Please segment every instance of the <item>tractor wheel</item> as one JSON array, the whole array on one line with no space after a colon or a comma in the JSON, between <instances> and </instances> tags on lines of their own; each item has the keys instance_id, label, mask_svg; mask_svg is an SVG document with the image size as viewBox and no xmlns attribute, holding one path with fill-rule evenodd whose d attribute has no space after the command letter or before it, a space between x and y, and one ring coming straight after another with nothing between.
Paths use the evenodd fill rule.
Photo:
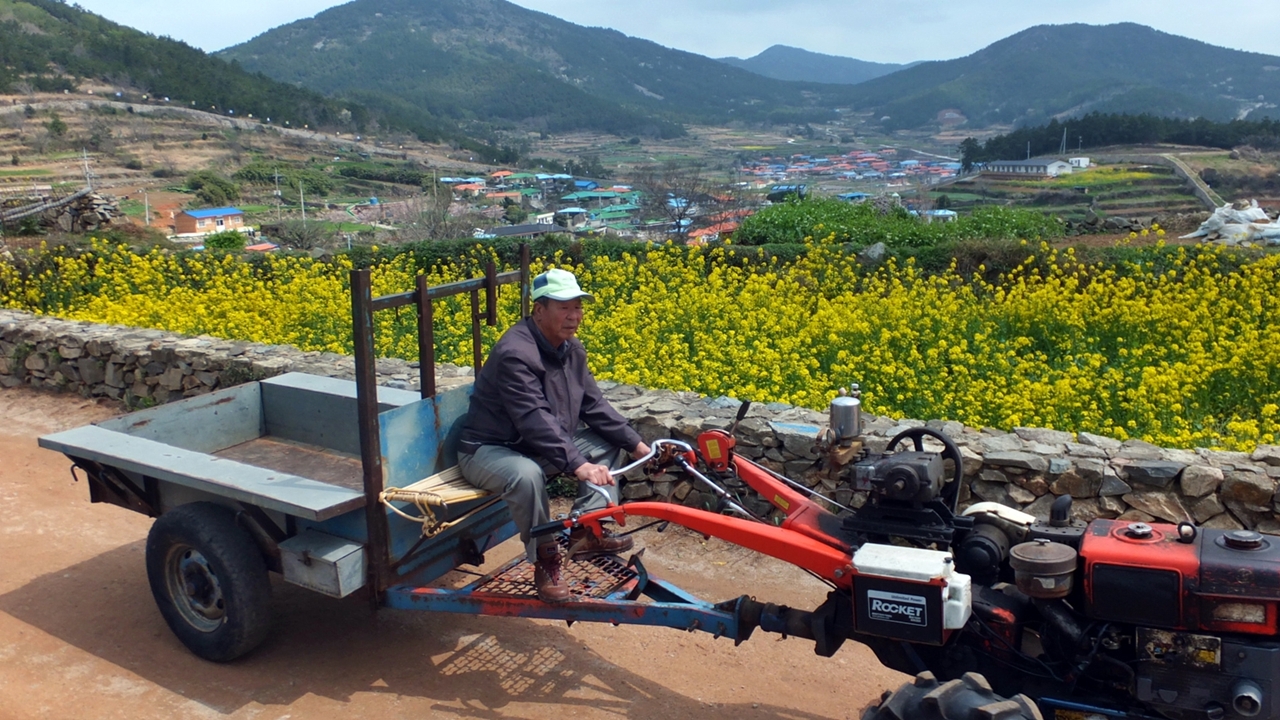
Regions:
<instances>
[{"instance_id":1,"label":"tractor wheel","mask_svg":"<svg viewBox=\"0 0 1280 720\"><path fill-rule=\"evenodd\" d=\"M230 661L254 649L268 635L271 609L271 590L266 564L259 548L248 532L236 523L234 511L214 503L199 502L181 506L161 516L152 526L146 542L146 560L149 583L157 605L167 624L183 644L199 657L216 662Z\"/></svg>"},{"instance_id":2,"label":"tractor wheel","mask_svg":"<svg viewBox=\"0 0 1280 720\"><path fill-rule=\"evenodd\" d=\"M940 684L931 672L922 672L911 682L905 684L896 691L886 693L879 704L866 708L861 720L969 720L976 717L985 720L1044 720L1035 703L1025 695L1020 694L1011 699L1005 699L993 692L990 685L981 674L970 672L960 678Z\"/></svg>"}]
</instances>

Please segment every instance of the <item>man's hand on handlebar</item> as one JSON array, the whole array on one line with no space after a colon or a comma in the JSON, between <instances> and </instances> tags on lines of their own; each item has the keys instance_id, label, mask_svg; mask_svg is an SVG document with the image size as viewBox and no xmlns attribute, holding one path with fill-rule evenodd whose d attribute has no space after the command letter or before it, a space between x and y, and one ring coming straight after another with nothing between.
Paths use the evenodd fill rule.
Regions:
<instances>
[{"instance_id":1,"label":"man's hand on handlebar","mask_svg":"<svg viewBox=\"0 0 1280 720\"><path fill-rule=\"evenodd\" d=\"M596 464L588 462L581 465L574 471L574 475L580 480L599 486L615 485L615 479L611 476L609 468L604 465Z\"/></svg>"}]
</instances>

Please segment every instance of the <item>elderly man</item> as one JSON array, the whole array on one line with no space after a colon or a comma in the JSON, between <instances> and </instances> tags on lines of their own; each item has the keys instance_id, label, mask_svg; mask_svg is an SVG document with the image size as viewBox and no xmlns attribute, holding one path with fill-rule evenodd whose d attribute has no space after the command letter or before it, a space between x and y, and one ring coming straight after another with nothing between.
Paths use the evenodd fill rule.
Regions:
<instances>
[{"instance_id":1,"label":"elderly man","mask_svg":"<svg viewBox=\"0 0 1280 720\"><path fill-rule=\"evenodd\" d=\"M570 598L569 586L561 577L561 553L554 537L531 538L530 528L550 521L547 477L570 473L579 480L575 510L586 511L605 506L606 500L590 486L602 486L617 503L617 487L606 463L616 462L621 447L636 457L649 453L649 447L604 398L588 368L585 348L575 336L583 316L583 300L595 299L581 289L574 274L554 268L536 277L532 284L533 314L504 333L492 350L476 381L460 438L458 465L464 477L473 485L504 496L535 570L535 584L541 600L558 603ZM569 535L573 560L623 552L633 547L630 537L594 536L582 527Z\"/></svg>"}]
</instances>

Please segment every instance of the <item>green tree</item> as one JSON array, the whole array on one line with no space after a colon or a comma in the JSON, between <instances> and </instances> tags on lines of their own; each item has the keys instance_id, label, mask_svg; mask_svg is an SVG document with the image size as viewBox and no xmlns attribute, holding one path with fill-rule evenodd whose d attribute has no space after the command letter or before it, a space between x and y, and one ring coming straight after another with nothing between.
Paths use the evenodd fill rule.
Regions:
<instances>
[{"instance_id":1,"label":"green tree","mask_svg":"<svg viewBox=\"0 0 1280 720\"><path fill-rule=\"evenodd\" d=\"M518 224L524 221L530 213L522 207L518 202L508 200L505 202L504 219L509 223L513 224Z\"/></svg>"},{"instance_id":2,"label":"green tree","mask_svg":"<svg viewBox=\"0 0 1280 720\"><path fill-rule=\"evenodd\" d=\"M210 249L227 250L242 250L246 245L245 235L239 232L233 231L225 231L205 236L204 243L205 247Z\"/></svg>"},{"instance_id":3,"label":"green tree","mask_svg":"<svg viewBox=\"0 0 1280 720\"><path fill-rule=\"evenodd\" d=\"M962 141L959 146L961 153L962 168L965 172L972 170L974 163L980 155L982 151L982 145L974 137L969 137Z\"/></svg>"},{"instance_id":4,"label":"green tree","mask_svg":"<svg viewBox=\"0 0 1280 720\"><path fill-rule=\"evenodd\" d=\"M235 182L211 170L204 170L189 175L186 180L187 187L192 190L201 201L209 205L218 206L226 205L240 198L239 187Z\"/></svg>"},{"instance_id":5,"label":"green tree","mask_svg":"<svg viewBox=\"0 0 1280 720\"><path fill-rule=\"evenodd\" d=\"M58 114L53 113L50 120L44 125L52 136L60 138L66 134L68 127Z\"/></svg>"}]
</instances>

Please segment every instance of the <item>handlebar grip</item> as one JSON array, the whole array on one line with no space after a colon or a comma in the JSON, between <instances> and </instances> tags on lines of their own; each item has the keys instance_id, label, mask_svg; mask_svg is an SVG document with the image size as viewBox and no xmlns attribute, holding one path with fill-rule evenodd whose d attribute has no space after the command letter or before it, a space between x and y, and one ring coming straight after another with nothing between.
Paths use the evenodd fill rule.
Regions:
<instances>
[{"instance_id":1,"label":"handlebar grip","mask_svg":"<svg viewBox=\"0 0 1280 720\"><path fill-rule=\"evenodd\" d=\"M565 520L557 520L533 527L530 532L531 537L539 537L554 533L565 529Z\"/></svg>"}]
</instances>

